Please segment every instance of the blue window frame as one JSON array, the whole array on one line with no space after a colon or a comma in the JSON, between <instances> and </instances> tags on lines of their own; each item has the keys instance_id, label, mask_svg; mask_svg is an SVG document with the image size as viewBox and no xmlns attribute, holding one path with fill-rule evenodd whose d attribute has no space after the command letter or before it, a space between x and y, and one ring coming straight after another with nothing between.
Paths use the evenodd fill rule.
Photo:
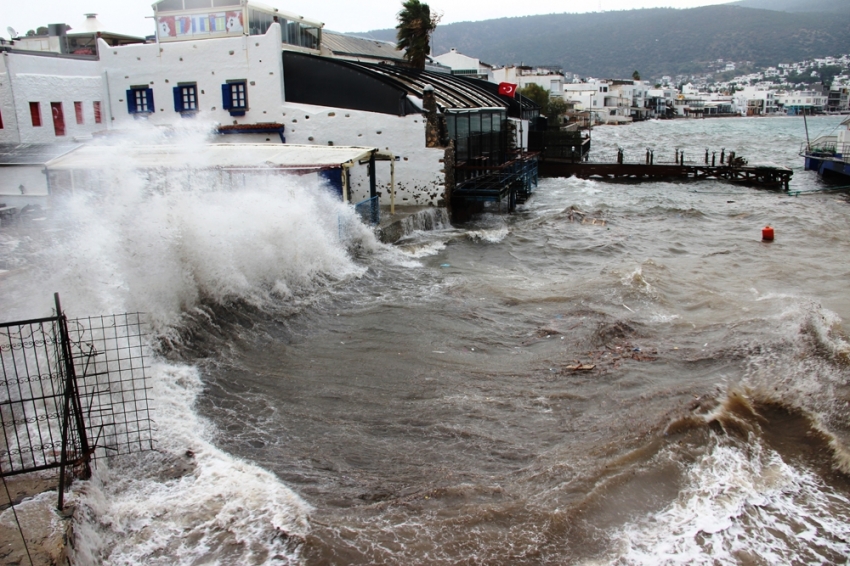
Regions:
<instances>
[{"instance_id":1,"label":"blue window frame","mask_svg":"<svg viewBox=\"0 0 850 566\"><path fill-rule=\"evenodd\" d=\"M185 115L192 115L198 111L198 106L197 85L194 83L184 83L173 88L174 105L175 111Z\"/></svg>"},{"instance_id":2,"label":"blue window frame","mask_svg":"<svg viewBox=\"0 0 850 566\"><path fill-rule=\"evenodd\" d=\"M244 116L248 109L247 84L247 80L232 80L222 85L223 108L229 111L232 116Z\"/></svg>"},{"instance_id":3,"label":"blue window frame","mask_svg":"<svg viewBox=\"0 0 850 566\"><path fill-rule=\"evenodd\" d=\"M132 87L126 92L128 112L131 114L149 114L155 111L153 94L153 90L145 86L140 87Z\"/></svg>"}]
</instances>

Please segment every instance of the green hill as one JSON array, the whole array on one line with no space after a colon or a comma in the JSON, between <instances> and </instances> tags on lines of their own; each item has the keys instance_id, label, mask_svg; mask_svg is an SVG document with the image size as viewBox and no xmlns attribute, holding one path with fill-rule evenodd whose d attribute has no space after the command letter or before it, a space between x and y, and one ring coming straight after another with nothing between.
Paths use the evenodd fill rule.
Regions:
<instances>
[{"instance_id":1,"label":"green hill","mask_svg":"<svg viewBox=\"0 0 850 566\"><path fill-rule=\"evenodd\" d=\"M491 64L555 65L581 76L610 77L629 77L637 69L644 78L703 72L708 61L751 61L760 67L850 52L850 2L841 0L848 10L830 13L798 13L746 8L729 4L682 10L665 8L582 14L555 14L459 23L439 26L433 38L433 53L440 54L452 48ZM377 39L394 40L395 30L378 30L367 34Z\"/></svg>"}]
</instances>

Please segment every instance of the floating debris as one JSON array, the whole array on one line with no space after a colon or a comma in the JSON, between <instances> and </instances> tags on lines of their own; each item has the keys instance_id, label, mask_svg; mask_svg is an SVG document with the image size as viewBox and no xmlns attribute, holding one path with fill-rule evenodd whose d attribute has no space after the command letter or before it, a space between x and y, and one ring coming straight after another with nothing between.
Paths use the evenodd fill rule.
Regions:
<instances>
[{"instance_id":1,"label":"floating debris","mask_svg":"<svg viewBox=\"0 0 850 566\"><path fill-rule=\"evenodd\" d=\"M577 364L564 367L566 370L575 371L587 371L595 369L595 364L587 364L577 363Z\"/></svg>"}]
</instances>

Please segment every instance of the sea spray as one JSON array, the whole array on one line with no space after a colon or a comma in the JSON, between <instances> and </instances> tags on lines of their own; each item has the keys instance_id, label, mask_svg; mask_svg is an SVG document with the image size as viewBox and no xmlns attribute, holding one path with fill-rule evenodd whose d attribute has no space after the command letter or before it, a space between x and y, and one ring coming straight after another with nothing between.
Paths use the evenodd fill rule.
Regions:
<instances>
[{"instance_id":1,"label":"sea spray","mask_svg":"<svg viewBox=\"0 0 850 566\"><path fill-rule=\"evenodd\" d=\"M352 209L342 203L316 179L274 175L259 177L243 188L233 188L214 171L181 170L179 175L169 172L166 184L150 188L155 172L129 174L124 163L117 169L125 177L120 181L108 171L99 187L54 197L52 204L55 230L38 235L45 240L35 253L31 265L39 274L35 281L27 281L26 302L59 290L70 313L86 314L126 310L147 312L156 334L180 325L181 317L206 301L221 305L238 300L261 308L309 294L318 283L333 282L363 273L348 253L353 247L373 249L378 245L370 230L358 221Z\"/></svg>"}]
</instances>

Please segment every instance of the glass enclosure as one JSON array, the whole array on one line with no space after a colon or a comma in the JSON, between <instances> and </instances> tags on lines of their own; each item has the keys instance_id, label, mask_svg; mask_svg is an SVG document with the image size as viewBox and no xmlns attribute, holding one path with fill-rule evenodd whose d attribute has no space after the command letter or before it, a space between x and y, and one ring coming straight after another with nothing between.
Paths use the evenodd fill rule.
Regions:
<instances>
[{"instance_id":1,"label":"glass enclosure","mask_svg":"<svg viewBox=\"0 0 850 566\"><path fill-rule=\"evenodd\" d=\"M158 37L162 41L193 39L208 37L239 35L264 35L275 21L280 24L283 43L299 47L318 50L321 43L321 25L300 20L296 21L291 16L249 4L244 8L239 0L164 0L155 5Z\"/></svg>"},{"instance_id":2,"label":"glass enclosure","mask_svg":"<svg viewBox=\"0 0 850 566\"><path fill-rule=\"evenodd\" d=\"M501 162L507 149L506 120L506 110L494 110L446 111L446 123L449 138L455 142L457 158L458 162L485 159Z\"/></svg>"}]
</instances>

